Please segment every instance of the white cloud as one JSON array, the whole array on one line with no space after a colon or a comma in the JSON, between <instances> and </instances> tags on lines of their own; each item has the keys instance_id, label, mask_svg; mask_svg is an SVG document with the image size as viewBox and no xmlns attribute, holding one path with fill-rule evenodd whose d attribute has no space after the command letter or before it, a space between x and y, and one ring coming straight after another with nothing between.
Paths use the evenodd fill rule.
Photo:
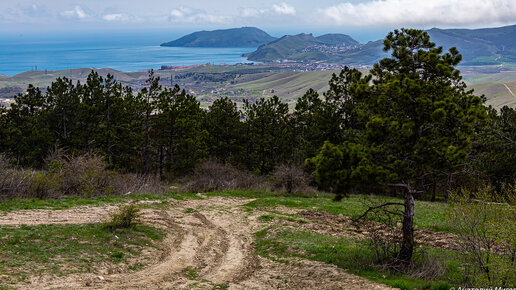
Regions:
<instances>
[{"instance_id":1,"label":"white cloud","mask_svg":"<svg viewBox=\"0 0 516 290\"><path fill-rule=\"evenodd\" d=\"M245 17L256 17L264 14L268 12L268 10L266 9L247 8L246 8L240 10L240 16Z\"/></svg>"},{"instance_id":2,"label":"white cloud","mask_svg":"<svg viewBox=\"0 0 516 290\"><path fill-rule=\"evenodd\" d=\"M61 12L61 16L66 18L73 19L82 19L90 17L80 6L74 6L76 7L72 10L66 11Z\"/></svg>"},{"instance_id":3,"label":"white cloud","mask_svg":"<svg viewBox=\"0 0 516 290\"><path fill-rule=\"evenodd\" d=\"M116 13L114 14L107 14L102 16L102 19L106 21L119 21L124 19L124 15L122 14Z\"/></svg>"},{"instance_id":4,"label":"white cloud","mask_svg":"<svg viewBox=\"0 0 516 290\"><path fill-rule=\"evenodd\" d=\"M168 16L169 21L178 23L199 24L207 23L214 24L226 24L230 22L231 18L227 16L209 14L204 11L190 8L186 7L182 7L180 8L172 9Z\"/></svg>"},{"instance_id":5,"label":"white cloud","mask_svg":"<svg viewBox=\"0 0 516 290\"><path fill-rule=\"evenodd\" d=\"M356 4L345 2L323 9L318 10L327 22L339 25L354 25L358 26L365 25L373 26L386 25L414 25L447 26L458 26L513 23L516 19L516 1L512 0L434 0L430 1L426 0L375 0Z\"/></svg>"},{"instance_id":6,"label":"white cloud","mask_svg":"<svg viewBox=\"0 0 516 290\"><path fill-rule=\"evenodd\" d=\"M274 3L272 7L274 12L278 14L289 15L295 15L296 13L296 11L294 7L289 5L285 3L280 3L279 5Z\"/></svg>"}]
</instances>

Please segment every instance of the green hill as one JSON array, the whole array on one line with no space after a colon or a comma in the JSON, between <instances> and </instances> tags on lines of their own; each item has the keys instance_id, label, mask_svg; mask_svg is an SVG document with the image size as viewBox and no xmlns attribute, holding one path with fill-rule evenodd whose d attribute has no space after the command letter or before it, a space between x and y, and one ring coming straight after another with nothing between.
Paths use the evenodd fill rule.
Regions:
<instances>
[{"instance_id":1,"label":"green hill","mask_svg":"<svg viewBox=\"0 0 516 290\"><path fill-rule=\"evenodd\" d=\"M441 29L433 28L428 31L432 41L446 49L455 46L463 56L463 63L473 65L494 64L498 64L506 62L512 63L516 62L516 25L496 28L472 29Z\"/></svg>"},{"instance_id":2,"label":"green hill","mask_svg":"<svg viewBox=\"0 0 516 290\"><path fill-rule=\"evenodd\" d=\"M280 60L284 59L289 58L294 54L302 52L303 49L309 46L315 45L317 42L316 38L311 34L299 34L297 35L287 35L266 45L264 45L258 48L257 51L245 55L249 60L258 61L271 61Z\"/></svg>"},{"instance_id":3,"label":"green hill","mask_svg":"<svg viewBox=\"0 0 516 290\"><path fill-rule=\"evenodd\" d=\"M275 40L276 39L260 29L253 27L243 27L241 28L236 28L220 30L195 32L191 34L182 37L176 40L161 44L161 46L176 47L257 47Z\"/></svg>"},{"instance_id":4,"label":"green hill","mask_svg":"<svg viewBox=\"0 0 516 290\"><path fill-rule=\"evenodd\" d=\"M316 37L316 38L318 42L323 44L330 45L348 45L346 46L360 45L360 43L352 38L351 36L343 34L327 34Z\"/></svg>"},{"instance_id":5,"label":"green hill","mask_svg":"<svg viewBox=\"0 0 516 290\"><path fill-rule=\"evenodd\" d=\"M301 61L309 60L318 61L327 61L334 62L339 56L340 52L337 47L353 47L361 45L357 41L347 35L341 34L328 34L316 37L311 34L306 34L302 33L297 35L287 35L266 45L259 47L256 51L245 55L249 60L256 61L262 61L267 62L284 60L285 59Z\"/></svg>"},{"instance_id":6,"label":"green hill","mask_svg":"<svg viewBox=\"0 0 516 290\"><path fill-rule=\"evenodd\" d=\"M287 59L298 61L322 61L354 65L370 65L389 55L383 51L383 40L360 44L347 35L339 34L330 34L314 37L310 34L301 34L292 36L284 36L278 40L258 48L257 51L245 55L249 60L269 62ZM496 28L472 29L442 29L434 28L427 31L433 42L447 50L451 47L456 47L462 55L464 65L488 65L508 63L516 63L516 25ZM324 48L314 49L317 45L322 46L335 46L339 45L356 46L354 49L334 50Z\"/></svg>"}]
</instances>

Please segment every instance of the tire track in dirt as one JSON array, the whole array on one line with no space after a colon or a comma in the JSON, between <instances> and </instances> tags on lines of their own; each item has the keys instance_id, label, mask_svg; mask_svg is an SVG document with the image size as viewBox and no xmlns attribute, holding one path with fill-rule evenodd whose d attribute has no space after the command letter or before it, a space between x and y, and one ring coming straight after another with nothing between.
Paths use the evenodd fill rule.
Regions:
<instances>
[{"instance_id":1,"label":"tire track in dirt","mask_svg":"<svg viewBox=\"0 0 516 290\"><path fill-rule=\"evenodd\" d=\"M98 273L78 274L61 277L52 277L34 278L31 285L17 285L21 288L32 289L184 289L211 289L217 285L225 285L232 289L279 289L283 288L300 289L390 289L384 285L375 283L347 273L333 265L301 259L292 259L292 263L279 263L254 255L254 234L268 225L256 221L264 212L257 210L248 213L241 206L252 199L212 197L208 199L199 200L173 201L172 207L162 210L144 209L143 222L167 229L168 233L162 244L163 250L161 256L143 270L135 272L99 275ZM40 211L25 211L21 213L13 213L0 217L0 224L7 222L14 224L13 220L18 220L19 224L25 220L16 219L16 214L33 216L32 222L46 223L50 222L55 223L60 221ZM105 217L111 207L102 208L85 208L70 210L63 215L78 213L91 222L96 214L103 213ZM60 216L64 211L56 211L55 215ZM72 221L65 217L64 224ZM97 216L97 221L104 219Z\"/></svg>"},{"instance_id":2,"label":"tire track in dirt","mask_svg":"<svg viewBox=\"0 0 516 290\"><path fill-rule=\"evenodd\" d=\"M503 83L503 84L508 91L512 96L516 98L516 96L512 91L507 84Z\"/></svg>"}]
</instances>

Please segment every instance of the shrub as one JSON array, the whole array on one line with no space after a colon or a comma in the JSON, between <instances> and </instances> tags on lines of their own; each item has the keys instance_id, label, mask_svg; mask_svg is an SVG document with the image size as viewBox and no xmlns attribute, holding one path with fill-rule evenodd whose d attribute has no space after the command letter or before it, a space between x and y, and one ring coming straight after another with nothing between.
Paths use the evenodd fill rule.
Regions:
<instances>
[{"instance_id":1,"label":"shrub","mask_svg":"<svg viewBox=\"0 0 516 290\"><path fill-rule=\"evenodd\" d=\"M31 186L31 179L33 175L33 171L24 170L20 170L15 168L11 168L9 160L5 156L0 154L0 200L4 198L8 198L24 196L29 190Z\"/></svg>"},{"instance_id":2,"label":"shrub","mask_svg":"<svg viewBox=\"0 0 516 290\"><path fill-rule=\"evenodd\" d=\"M302 193L311 194L315 193L315 189L309 185L310 181L309 175L305 172L301 166L291 165L283 165L276 166L270 176L271 183L274 190L277 190L288 193Z\"/></svg>"},{"instance_id":3,"label":"shrub","mask_svg":"<svg viewBox=\"0 0 516 290\"><path fill-rule=\"evenodd\" d=\"M107 165L99 155L93 154L82 154L84 155L73 156L59 160L50 161L47 166L50 168L55 168L62 177L63 182L62 187L62 192L68 195L79 195L88 197L115 193L115 191L111 184L113 177L113 173L106 170Z\"/></svg>"},{"instance_id":4,"label":"shrub","mask_svg":"<svg viewBox=\"0 0 516 290\"><path fill-rule=\"evenodd\" d=\"M516 284L516 188L512 186L503 186L503 194L495 194L490 186L485 186L476 192L472 192L468 190L462 190L452 196L453 208L449 216L451 224L460 235L461 241L460 245L465 263L464 270L467 282L471 286L509 287Z\"/></svg>"},{"instance_id":5,"label":"shrub","mask_svg":"<svg viewBox=\"0 0 516 290\"><path fill-rule=\"evenodd\" d=\"M238 170L230 165L221 164L213 160L207 160L196 167L192 174L186 177L185 176L183 190L190 192L204 192L220 190L238 189L262 188L266 188L267 186L263 177L244 171Z\"/></svg>"},{"instance_id":6,"label":"shrub","mask_svg":"<svg viewBox=\"0 0 516 290\"><path fill-rule=\"evenodd\" d=\"M112 230L116 229L125 228L129 228L133 227L140 222L140 208L134 203L120 205L116 211L111 214L111 220L107 223L107 227Z\"/></svg>"},{"instance_id":7,"label":"shrub","mask_svg":"<svg viewBox=\"0 0 516 290\"><path fill-rule=\"evenodd\" d=\"M160 179L158 175L148 174L142 174L126 173L124 174L113 174L111 182L111 185L116 194L130 194L151 193L160 194L166 192L167 188L163 182Z\"/></svg>"},{"instance_id":8,"label":"shrub","mask_svg":"<svg viewBox=\"0 0 516 290\"><path fill-rule=\"evenodd\" d=\"M88 154L73 156L68 156L61 153L52 152L46 160L45 170L41 171L25 170L10 167L9 162L4 156L0 155L0 198L27 197L33 197L42 198L75 195L89 197L105 195L135 193L164 193L167 187L161 181L157 175L145 175L128 173L124 174L105 169L107 165L100 156L93 154Z\"/></svg>"},{"instance_id":9,"label":"shrub","mask_svg":"<svg viewBox=\"0 0 516 290\"><path fill-rule=\"evenodd\" d=\"M33 172L30 184L30 188L28 190L28 196L33 197L41 198L54 197L60 194L60 189L62 185L62 179L58 175L51 172Z\"/></svg>"}]
</instances>

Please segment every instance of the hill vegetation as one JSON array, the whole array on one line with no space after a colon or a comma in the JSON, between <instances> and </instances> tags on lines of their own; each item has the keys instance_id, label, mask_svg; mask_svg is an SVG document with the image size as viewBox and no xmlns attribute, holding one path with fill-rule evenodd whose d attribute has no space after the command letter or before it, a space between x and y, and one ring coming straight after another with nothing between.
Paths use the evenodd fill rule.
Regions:
<instances>
[{"instance_id":1,"label":"hill vegetation","mask_svg":"<svg viewBox=\"0 0 516 290\"><path fill-rule=\"evenodd\" d=\"M316 37L311 34L300 34L296 35L287 35L266 45L259 47L257 51L243 55L253 61L260 61L265 62L280 61L285 59L303 61L307 60L316 61L325 61L334 62L343 51L359 46L359 43L347 35L339 34L328 34Z\"/></svg>"},{"instance_id":2,"label":"hill vegetation","mask_svg":"<svg viewBox=\"0 0 516 290\"><path fill-rule=\"evenodd\" d=\"M274 42L258 48L257 51L246 54L249 60L266 62L283 60L308 61L321 61L351 65L370 65L389 55L383 51L383 40L374 41L366 44L361 44L355 41L351 37L344 35L324 35L316 38L307 33L291 36L285 36ZM427 31L435 43L447 50L451 47L455 47L462 52L463 64L472 65L490 65L516 62L516 25L496 28L472 29L442 29L434 28ZM335 46L348 46L352 49L341 50L311 49L318 45Z\"/></svg>"},{"instance_id":3,"label":"hill vegetation","mask_svg":"<svg viewBox=\"0 0 516 290\"><path fill-rule=\"evenodd\" d=\"M182 37L176 40L161 44L161 46L176 47L256 47L270 42L276 39L260 29L253 27L243 27L241 28L236 28L220 30L195 32L191 34Z\"/></svg>"}]
</instances>

